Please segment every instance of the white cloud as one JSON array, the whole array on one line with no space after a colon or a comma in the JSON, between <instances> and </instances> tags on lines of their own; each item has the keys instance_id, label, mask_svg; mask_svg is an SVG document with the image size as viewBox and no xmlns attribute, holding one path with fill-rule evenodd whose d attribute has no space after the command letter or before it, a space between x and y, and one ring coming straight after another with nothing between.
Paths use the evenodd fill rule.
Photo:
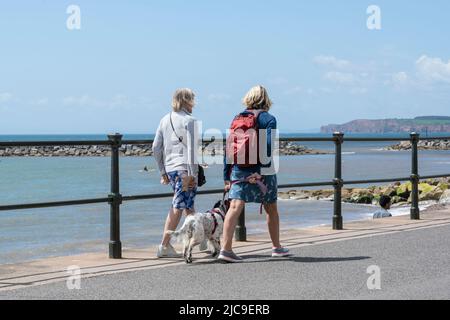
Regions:
<instances>
[{"instance_id":1,"label":"white cloud","mask_svg":"<svg viewBox=\"0 0 450 320\"><path fill-rule=\"evenodd\" d=\"M86 94L81 96L69 96L62 99L63 105L68 106L88 107L103 108L108 108L125 107L130 104L128 97L122 94L118 94L109 99L99 99Z\"/></svg>"},{"instance_id":2,"label":"white cloud","mask_svg":"<svg viewBox=\"0 0 450 320\"><path fill-rule=\"evenodd\" d=\"M334 72L328 72L324 75L324 79L339 84L350 84L354 83L355 79L355 77L353 74L333 71Z\"/></svg>"},{"instance_id":3,"label":"white cloud","mask_svg":"<svg viewBox=\"0 0 450 320\"><path fill-rule=\"evenodd\" d=\"M331 56L320 55L315 57L314 57L313 61L317 64L320 65L329 66L340 69L345 68L350 66L351 64L349 61L341 59L335 58L337 57Z\"/></svg>"},{"instance_id":4,"label":"white cloud","mask_svg":"<svg viewBox=\"0 0 450 320\"><path fill-rule=\"evenodd\" d=\"M49 99L47 98L38 98L40 99L33 100L29 103L31 103L31 105L40 106L44 106L48 105L49 101Z\"/></svg>"},{"instance_id":5,"label":"white cloud","mask_svg":"<svg viewBox=\"0 0 450 320\"><path fill-rule=\"evenodd\" d=\"M408 82L409 78L406 72L399 72L392 75L392 81L394 84L398 84L400 85L405 84Z\"/></svg>"},{"instance_id":6,"label":"white cloud","mask_svg":"<svg viewBox=\"0 0 450 320\"><path fill-rule=\"evenodd\" d=\"M11 93L5 92L4 93L0 93L0 103L5 103L11 100L13 96L12 95Z\"/></svg>"},{"instance_id":7,"label":"white cloud","mask_svg":"<svg viewBox=\"0 0 450 320\"><path fill-rule=\"evenodd\" d=\"M422 55L415 63L416 70L419 77L427 81L436 82L441 82L450 83L450 60L446 63L440 58L432 58L425 55Z\"/></svg>"},{"instance_id":8,"label":"white cloud","mask_svg":"<svg viewBox=\"0 0 450 320\"><path fill-rule=\"evenodd\" d=\"M88 95L78 96L71 96L63 98L63 104L69 106L99 106L100 102L94 98L93 98Z\"/></svg>"}]
</instances>

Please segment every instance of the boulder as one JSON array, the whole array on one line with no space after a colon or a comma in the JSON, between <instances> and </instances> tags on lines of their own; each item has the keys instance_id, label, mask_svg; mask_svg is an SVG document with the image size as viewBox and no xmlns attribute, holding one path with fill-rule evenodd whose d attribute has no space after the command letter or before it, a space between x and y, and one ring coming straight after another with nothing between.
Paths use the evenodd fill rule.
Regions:
<instances>
[{"instance_id":1,"label":"boulder","mask_svg":"<svg viewBox=\"0 0 450 320\"><path fill-rule=\"evenodd\" d=\"M341 194L342 192L342 197L349 197L351 194L353 190L351 189L342 189Z\"/></svg>"},{"instance_id":2,"label":"boulder","mask_svg":"<svg viewBox=\"0 0 450 320\"><path fill-rule=\"evenodd\" d=\"M330 189L326 189L324 190L317 190L312 192L312 196L316 196L318 197L325 198L329 197L334 194L334 190Z\"/></svg>"},{"instance_id":3,"label":"boulder","mask_svg":"<svg viewBox=\"0 0 450 320\"><path fill-rule=\"evenodd\" d=\"M349 202L353 203L364 204L371 204L374 198L374 196L368 193L353 193L350 198L349 201Z\"/></svg>"},{"instance_id":4,"label":"boulder","mask_svg":"<svg viewBox=\"0 0 450 320\"><path fill-rule=\"evenodd\" d=\"M283 193L279 192L278 194L278 198L281 199L286 200L290 199L290 198L289 194L285 193Z\"/></svg>"},{"instance_id":5,"label":"boulder","mask_svg":"<svg viewBox=\"0 0 450 320\"><path fill-rule=\"evenodd\" d=\"M448 183L444 182L440 182L437 186L442 190L444 191L448 189L449 189L449 187Z\"/></svg>"},{"instance_id":6,"label":"boulder","mask_svg":"<svg viewBox=\"0 0 450 320\"><path fill-rule=\"evenodd\" d=\"M439 200L439 203L442 204L450 204L450 190L448 189L444 191Z\"/></svg>"},{"instance_id":7,"label":"boulder","mask_svg":"<svg viewBox=\"0 0 450 320\"><path fill-rule=\"evenodd\" d=\"M290 196L289 199L294 200L306 200L310 198L308 195L304 194L305 195L298 195Z\"/></svg>"},{"instance_id":8,"label":"boulder","mask_svg":"<svg viewBox=\"0 0 450 320\"><path fill-rule=\"evenodd\" d=\"M397 193L397 189L392 186L387 186L389 187L381 188L380 191L379 195L384 195L392 197L396 195Z\"/></svg>"},{"instance_id":9,"label":"boulder","mask_svg":"<svg viewBox=\"0 0 450 320\"><path fill-rule=\"evenodd\" d=\"M436 186L433 186L432 188L420 193L419 197L419 201L436 200L440 200L440 199L443 194L445 192Z\"/></svg>"},{"instance_id":10,"label":"boulder","mask_svg":"<svg viewBox=\"0 0 450 320\"><path fill-rule=\"evenodd\" d=\"M427 193L433 191L436 187L427 183L420 183L419 186L419 192L423 193Z\"/></svg>"},{"instance_id":11,"label":"boulder","mask_svg":"<svg viewBox=\"0 0 450 320\"><path fill-rule=\"evenodd\" d=\"M400 197L400 198L407 199L410 195L412 189L412 185L411 182L407 182L397 187L396 191L396 195Z\"/></svg>"}]
</instances>

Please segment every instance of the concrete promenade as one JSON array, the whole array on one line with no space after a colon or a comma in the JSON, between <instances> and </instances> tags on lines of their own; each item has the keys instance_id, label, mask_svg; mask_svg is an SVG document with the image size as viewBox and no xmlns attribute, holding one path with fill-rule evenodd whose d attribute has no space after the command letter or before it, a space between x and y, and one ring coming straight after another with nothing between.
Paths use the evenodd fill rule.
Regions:
<instances>
[{"instance_id":1,"label":"concrete promenade","mask_svg":"<svg viewBox=\"0 0 450 320\"><path fill-rule=\"evenodd\" d=\"M155 259L155 248L144 250L124 250L123 260L109 260L106 253L87 254L76 256L52 258L38 261L12 265L0 265L0 299L311 299L450 299L450 208L432 210L422 213L421 221L411 221L408 216L344 223L345 230L335 232L328 226L291 230L282 233L283 244L290 248L293 256L277 260L270 257L270 243L266 234L251 237L247 243L236 243L236 252L246 259L243 264L221 264L211 259L204 253L196 253L194 265L186 265L178 259ZM78 265L81 269L80 290L67 289L67 266ZM367 285L369 266L377 266L380 271L380 290L370 290Z\"/></svg>"}]
</instances>

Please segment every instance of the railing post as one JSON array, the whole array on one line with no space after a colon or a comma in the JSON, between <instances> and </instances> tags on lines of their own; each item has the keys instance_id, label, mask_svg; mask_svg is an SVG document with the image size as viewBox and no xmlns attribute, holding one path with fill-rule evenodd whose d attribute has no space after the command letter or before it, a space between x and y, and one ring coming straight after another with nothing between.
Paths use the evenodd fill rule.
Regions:
<instances>
[{"instance_id":1,"label":"railing post","mask_svg":"<svg viewBox=\"0 0 450 320\"><path fill-rule=\"evenodd\" d=\"M411 195L411 211L410 216L411 220L420 220L419 197L419 184L420 178L418 170L418 143L420 138L420 134L414 132L410 134L411 140L412 159L411 172L411 182L412 186Z\"/></svg>"},{"instance_id":2,"label":"railing post","mask_svg":"<svg viewBox=\"0 0 450 320\"><path fill-rule=\"evenodd\" d=\"M122 143L122 135L117 133L108 136L109 141L111 141L111 193L109 194L110 214L110 232L109 253L109 257L113 259L122 259L122 248L120 238L120 206L122 202L122 195L120 194L119 173L119 149Z\"/></svg>"},{"instance_id":3,"label":"railing post","mask_svg":"<svg viewBox=\"0 0 450 320\"><path fill-rule=\"evenodd\" d=\"M344 140L344 134L340 132L336 132L333 134L335 146L335 167L334 188L334 205L333 226L333 230L343 230L342 205L342 189L343 185L342 174L342 144Z\"/></svg>"},{"instance_id":4,"label":"railing post","mask_svg":"<svg viewBox=\"0 0 450 320\"><path fill-rule=\"evenodd\" d=\"M235 230L235 240L238 241L243 241L241 242L247 241L247 236L245 222L245 204L244 206L238 220L238 223Z\"/></svg>"}]
</instances>

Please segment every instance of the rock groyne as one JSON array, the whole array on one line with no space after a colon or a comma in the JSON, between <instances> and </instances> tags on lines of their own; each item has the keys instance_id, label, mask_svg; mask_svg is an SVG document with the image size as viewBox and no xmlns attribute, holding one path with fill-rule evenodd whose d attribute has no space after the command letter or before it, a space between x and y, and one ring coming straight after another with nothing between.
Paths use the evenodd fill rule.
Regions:
<instances>
[{"instance_id":1,"label":"rock groyne","mask_svg":"<svg viewBox=\"0 0 450 320\"><path fill-rule=\"evenodd\" d=\"M0 157L105 157L111 155L110 146L108 145L94 145L92 146L36 146L14 147L0 147ZM307 155L330 154L332 152L307 148L307 147L290 142L280 142L280 155ZM146 144L142 145L122 145L119 150L120 156L131 157L137 157L152 156L153 154L152 149L150 144ZM223 155L223 145L216 143L205 148L204 153L205 156L209 155L216 156Z\"/></svg>"},{"instance_id":2,"label":"rock groyne","mask_svg":"<svg viewBox=\"0 0 450 320\"><path fill-rule=\"evenodd\" d=\"M423 140L419 141L418 146L419 150L450 150L450 140ZM389 150L402 151L411 150L411 142L409 141L403 141L401 142L393 145L386 148L384 149Z\"/></svg>"},{"instance_id":3,"label":"rock groyne","mask_svg":"<svg viewBox=\"0 0 450 320\"><path fill-rule=\"evenodd\" d=\"M400 205L411 203L411 193L412 187L411 182L403 183L397 182L392 184L383 186L373 186L366 188L346 188L342 189L342 202L361 204L377 204L382 195L386 195L392 197L392 203ZM419 184L419 201L438 201L450 203L450 178L441 178L437 179L430 179L423 181ZM309 190L301 189L299 190L293 190L285 192L278 192L279 199L302 200L315 200L334 201L334 189Z\"/></svg>"}]
</instances>

